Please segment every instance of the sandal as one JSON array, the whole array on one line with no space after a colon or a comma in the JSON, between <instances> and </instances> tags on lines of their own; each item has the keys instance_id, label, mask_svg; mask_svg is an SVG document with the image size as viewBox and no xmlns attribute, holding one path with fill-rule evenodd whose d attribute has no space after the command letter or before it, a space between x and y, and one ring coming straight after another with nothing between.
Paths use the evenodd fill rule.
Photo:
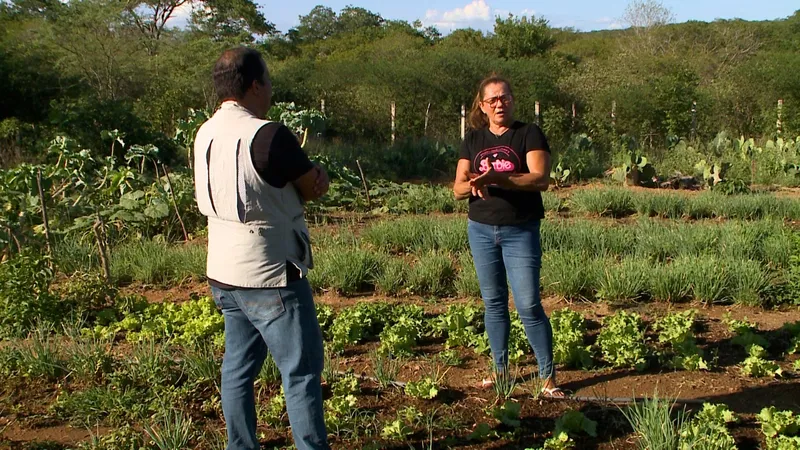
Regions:
<instances>
[{"instance_id":1,"label":"sandal","mask_svg":"<svg viewBox=\"0 0 800 450\"><path fill-rule=\"evenodd\" d=\"M555 387L551 388L544 387L541 392L541 396L545 398L554 398L556 399L565 398L568 396L559 387Z\"/></svg>"},{"instance_id":2,"label":"sandal","mask_svg":"<svg viewBox=\"0 0 800 450\"><path fill-rule=\"evenodd\" d=\"M491 389L494 385L494 381L490 378L485 378L476 386L480 389Z\"/></svg>"}]
</instances>

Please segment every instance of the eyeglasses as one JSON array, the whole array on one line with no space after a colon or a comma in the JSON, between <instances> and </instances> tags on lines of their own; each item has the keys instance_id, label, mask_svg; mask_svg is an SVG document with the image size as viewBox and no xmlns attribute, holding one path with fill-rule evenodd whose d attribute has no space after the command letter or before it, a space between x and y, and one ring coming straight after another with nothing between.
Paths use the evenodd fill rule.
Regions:
<instances>
[{"instance_id":1,"label":"eyeglasses","mask_svg":"<svg viewBox=\"0 0 800 450\"><path fill-rule=\"evenodd\" d=\"M513 97L510 95L503 95L501 96L493 97L483 100L482 102L489 105L491 107L495 107L500 101L504 105L508 105L513 101Z\"/></svg>"}]
</instances>

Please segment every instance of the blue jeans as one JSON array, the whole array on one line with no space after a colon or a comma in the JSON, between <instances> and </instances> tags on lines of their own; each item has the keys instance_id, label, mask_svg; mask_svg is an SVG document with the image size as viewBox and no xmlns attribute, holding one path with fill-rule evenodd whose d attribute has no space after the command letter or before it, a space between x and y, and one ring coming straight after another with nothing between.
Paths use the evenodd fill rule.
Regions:
<instances>
[{"instance_id":1,"label":"blue jeans","mask_svg":"<svg viewBox=\"0 0 800 450\"><path fill-rule=\"evenodd\" d=\"M212 287L214 301L223 313L225 325L225 350L222 367L221 401L228 434L228 450L256 450L260 448L256 433L256 418L254 382L269 351L280 370L294 442L298 450L310 450L329 449L324 421L321 376L323 365L323 344L310 286L306 279L290 282L286 288L224 290Z\"/></svg>"},{"instance_id":2,"label":"blue jeans","mask_svg":"<svg viewBox=\"0 0 800 450\"><path fill-rule=\"evenodd\" d=\"M468 220L468 236L482 296L485 306L485 324L495 365L500 371L508 366L508 347L510 328L507 279L511 286L515 305L525 330L528 341L533 349L539 368L539 374L542 379L554 377L553 354L553 338L551 325L541 303L540 290L541 247L540 242L540 221L536 220L520 225L489 225Z\"/></svg>"}]
</instances>

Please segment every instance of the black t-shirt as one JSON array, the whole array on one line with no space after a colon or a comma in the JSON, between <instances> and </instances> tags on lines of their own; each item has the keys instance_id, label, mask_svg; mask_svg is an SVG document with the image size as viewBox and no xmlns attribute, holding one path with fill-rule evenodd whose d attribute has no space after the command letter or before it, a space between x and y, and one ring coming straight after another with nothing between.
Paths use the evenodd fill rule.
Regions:
<instances>
[{"instance_id":1,"label":"black t-shirt","mask_svg":"<svg viewBox=\"0 0 800 450\"><path fill-rule=\"evenodd\" d=\"M284 188L287 184L296 180L314 167L312 163L300 145L297 139L287 127L279 123L269 123L261 128L254 137L250 152L253 164L260 177L267 183L276 188ZM288 281L293 281L300 278L300 272L293 264L287 263ZM238 287L225 284L209 278L209 285L223 289L239 289Z\"/></svg>"},{"instance_id":2,"label":"black t-shirt","mask_svg":"<svg viewBox=\"0 0 800 450\"><path fill-rule=\"evenodd\" d=\"M289 182L293 182L313 168L313 164L301 147L296 137L285 125L278 123L269 123L261 128L254 138L251 150L251 157L256 170L263 180L272 186L279 189L285 187Z\"/></svg>"},{"instance_id":3,"label":"black t-shirt","mask_svg":"<svg viewBox=\"0 0 800 450\"><path fill-rule=\"evenodd\" d=\"M497 172L529 173L526 158L528 151L539 150L550 151L546 138L540 128L535 124L528 124L516 121L502 136L496 136L486 128L472 130L466 135L461 147L460 159L470 160L470 172L481 174L489 168L481 166L483 160L487 158ZM490 198L484 199L474 196L469 199L469 218L477 222L492 225L514 225L545 217L541 193L536 191L510 190L491 185L488 189Z\"/></svg>"}]
</instances>

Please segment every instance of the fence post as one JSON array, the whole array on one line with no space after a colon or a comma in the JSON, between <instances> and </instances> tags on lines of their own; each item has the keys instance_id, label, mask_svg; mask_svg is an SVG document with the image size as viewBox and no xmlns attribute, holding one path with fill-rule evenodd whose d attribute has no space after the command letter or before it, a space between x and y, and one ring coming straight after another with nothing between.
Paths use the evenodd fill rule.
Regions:
<instances>
[{"instance_id":1,"label":"fence post","mask_svg":"<svg viewBox=\"0 0 800 450\"><path fill-rule=\"evenodd\" d=\"M325 115L325 100L323 97L320 102L320 109L322 114Z\"/></svg>"},{"instance_id":2,"label":"fence post","mask_svg":"<svg viewBox=\"0 0 800 450\"><path fill-rule=\"evenodd\" d=\"M466 123L466 111L465 106L463 103L461 106L461 137L462 141L465 137Z\"/></svg>"},{"instance_id":3,"label":"fence post","mask_svg":"<svg viewBox=\"0 0 800 450\"><path fill-rule=\"evenodd\" d=\"M51 244L50 230L47 210L46 201L43 190L42 179L42 172L40 167L37 171L37 183L39 199L41 203L41 211L45 235L46 240L46 244L48 255L52 257L53 255ZM52 265L52 260L48 262Z\"/></svg>"},{"instance_id":4,"label":"fence post","mask_svg":"<svg viewBox=\"0 0 800 450\"><path fill-rule=\"evenodd\" d=\"M535 123L538 125L540 125L540 103L539 101L535 101Z\"/></svg>"},{"instance_id":5,"label":"fence post","mask_svg":"<svg viewBox=\"0 0 800 450\"><path fill-rule=\"evenodd\" d=\"M782 132L782 118L783 100L779 98L778 102L777 111L777 132L778 136L780 136Z\"/></svg>"},{"instance_id":6,"label":"fence post","mask_svg":"<svg viewBox=\"0 0 800 450\"><path fill-rule=\"evenodd\" d=\"M692 120L691 139L694 139L696 134L697 120L697 102L693 100L692 105Z\"/></svg>"},{"instance_id":7,"label":"fence post","mask_svg":"<svg viewBox=\"0 0 800 450\"><path fill-rule=\"evenodd\" d=\"M392 101L391 104L391 141L393 145L395 143L396 135L396 106L394 101Z\"/></svg>"},{"instance_id":8,"label":"fence post","mask_svg":"<svg viewBox=\"0 0 800 450\"><path fill-rule=\"evenodd\" d=\"M576 104L573 101L572 106L572 115L571 128L574 130L576 122L577 116Z\"/></svg>"}]
</instances>

